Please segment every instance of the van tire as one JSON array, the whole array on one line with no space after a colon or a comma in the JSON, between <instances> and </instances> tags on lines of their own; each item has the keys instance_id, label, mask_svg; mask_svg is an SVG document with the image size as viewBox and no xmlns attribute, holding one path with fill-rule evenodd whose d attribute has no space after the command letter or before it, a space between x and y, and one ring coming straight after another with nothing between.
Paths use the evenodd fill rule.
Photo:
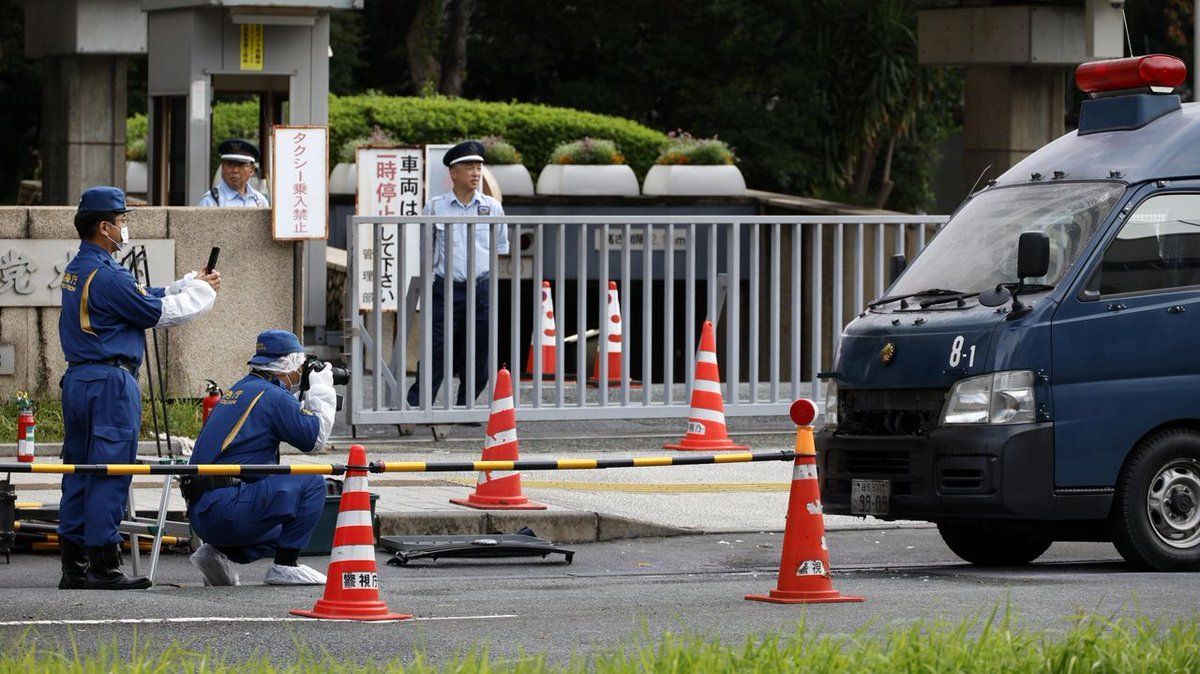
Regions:
<instances>
[{"instance_id":1,"label":"van tire","mask_svg":"<svg viewBox=\"0 0 1200 674\"><path fill-rule=\"evenodd\" d=\"M1052 540L1043 534L1038 534L1014 528L997 528L984 526L974 522L938 523L938 530L944 542L958 556L969 563L979 566L1020 566L1028 564L1042 555L1052 545Z\"/></svg>"},{"instance_id":2,"label":"van tire","mask_svg":"<svg viewBox=\"0 0 1200 674\"><path fill-rule=\"evenodd\" d=\"M1157 433L1139 444L1125 464L1117 481L1110 521L1114 546L1124 559L1136 568L1160 571L1200 571L1200 523L1193 527L1200 517L1200 433L1194 430L1179 428ZM1172 533L1179 534L1178 543L1173 545L1167 541Z\"/></svg>"}]
</instances>

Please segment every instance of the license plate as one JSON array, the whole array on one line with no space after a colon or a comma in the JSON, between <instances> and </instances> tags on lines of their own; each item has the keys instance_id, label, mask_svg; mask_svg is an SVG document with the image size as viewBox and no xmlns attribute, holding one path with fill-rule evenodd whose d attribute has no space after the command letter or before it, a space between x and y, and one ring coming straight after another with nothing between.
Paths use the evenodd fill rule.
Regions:
<instances>
[{"instance_id":1,"label":"license plate","mask_svg":"<svg viewBox=\"0 0 1200 674\"><path fill-rule=\"evenodd\" d=\"M867 480L853 479L851 487L851 497L850 510L852 514L869 515L885 515L889 513L890 497L890 482L883 480Z\"/></svg>"}]
</instances>

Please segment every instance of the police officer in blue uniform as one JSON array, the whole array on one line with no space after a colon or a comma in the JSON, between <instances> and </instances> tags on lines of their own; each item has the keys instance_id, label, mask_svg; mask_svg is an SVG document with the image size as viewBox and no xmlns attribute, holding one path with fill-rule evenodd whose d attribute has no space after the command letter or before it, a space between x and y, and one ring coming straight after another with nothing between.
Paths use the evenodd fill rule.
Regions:
<instances>
[{"instance_id":1,"label":"police officer in blue uniform","mask_svg":"<svg viewBox=\"0 0 1200 674\"><path fill-rule=\"evenodd\" d=\"M272 585L323 585L327 579L319 572L298 562L299 553L307 544L324 508L326 482L317 475L239 476L190 476L183 479L183 494L188 503L188 515L194 531L205 542L190 558L209 586L240 585L240 577L233 563L244 564L274 556L263 581ZM258 336L255 355L249 361L250 373L230 387L211 414L196 441L191 460L193 464L279 464L279 443L284 442L306 453L322 449L331 433L336 406L332 369L328 364L306 367L306 357L297 336L284 330L267 330Z\"/></svg>"},{"instance_id":2,"label":"police officer in blue uniform","mask_svg":"<svg viewBox=\"0 0 1200 674\"><path fill-rule=\"evenodd\" d=\"M476 225L473 242L466 223L437 223L433 266L435 275L432 285L432 362L418 365L431 368L431 395L435 396L442 384L445 313L443 309L447 254L453 261L453 304L451 313L454 327L453 372L461 377L455 404L463 406L466 398L466 321L474 321L476 338L474 358L475 384L471 399L477 399L489 380L487 328L489 309L490 259L490 225ZM484 147L479 141L465 141L454 146L444 155L443 162L449 169L452 185L450 192L433 198L423 209L423 215L468 216L504 216L500 202L481 191ZM497 238L497 252L504 255L509 252L508 229L501 226ZM407 392L409 406L418 406L420 375ZM468 279L468 245L475 246L475 268L473 277ZM466 306L468 282L475 284L475 307ZM453 250L448 253L445 244L445 227L453 227Z\"/></svg>"},{"instance_id":3,"label":"police officer in blue uniform","mask_svg":"<svg viewBox=\"0 0 1200 674\"><path fill-rule=\"evenodd\" d=\"M69 464L126 464L135 462L142 410L137 374L145 351L145 329L174 327L195 318L213 307L220 281L219 272L192 273L166 287L143 287L113 256L127 245L129 215L123 191L114 187L94 187L83 192L74 222L82 241L78 253L65 268L61 286L62 308L59 323L59 336L68 367L61 381L64 424L63 462ZM121 572L118 527L128 498L129 476L63 475L59 533L62 556L61 589L139 589L151 586L149 579L127 577Z\"/></svg>"},{"instance_id":4,"label":"police officer in blue uniform","mask_svg":"<svg viewBox=\"0 0 1200 674\"><path fill-rule=\"evenodd\" d=\"M228 139L219 143L218 150L221 160L221 180L204 195L197 205L201 207L270 207L267 198L251 186L250 182L257 170L260 159L259 149L252 143L241 139Z\"/></svg>"}]
</instances>

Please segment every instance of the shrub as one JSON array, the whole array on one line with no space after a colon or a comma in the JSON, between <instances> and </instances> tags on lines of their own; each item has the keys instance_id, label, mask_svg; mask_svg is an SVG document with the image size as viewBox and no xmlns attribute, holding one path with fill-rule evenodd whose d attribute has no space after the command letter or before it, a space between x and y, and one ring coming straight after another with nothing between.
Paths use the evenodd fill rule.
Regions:
<instances>
[{"instance_id":1,"label":"shrub","mask_svg":"<svg viewBox=\"0 0 1200 674\"><path fill-rule=\"evenodd\" d=\"M148 153L148 120L146 114L138 113L128 118L126 122L126 160L131 161L147 161Z\"/></svg>"},{"instance_id":2,"label":"shrub","mask_svg":"<svg viewBox=\"0 0 1200 674\"><path fill-rule=\"evenodd\" d=\"M594 139L586 137L581 140L560 144L551 155L550 163L557 164L602 165L625 164L625 158L613 141L605 139Z\"/></svg>"},{"instance_id":3,"label":"shrub","mask_svg":"<svg viewBox=\"0 0 1200 674\"><path fill-rule=\"evenodd\" d=\"M337 156L338 162L352 163L356 161L357 148L364 146L390 146L398 144L392 136L378 126L375 126L370 135L359 137L346 141L341 147Z\"/></svg>"},{"instance_id":4,"label":"shrub","mask_svg":"<svg viewBox=\"0 0 1200 674\"><path fill-rule=\"evenodd\" d=\"M497 135L490 135L479 140L484 145L484 159L486 164L499 165L513 165L522 163L522 156L513 145Z\"/></svg>"},{"instance_id":5,"label":"shrub","mask_svg":"<svg viewBox=\"0 0 1200 674\"><path fill-rule=\"evenodd\" d=\"M659 155L655 163L662 165L696 165L707 166L733 164L735 160L735 156L728 144L715 137L706 139L702 138L696 138L685 132L673 132L669 134L670 142Z\"/></svg>"}]
</instances>

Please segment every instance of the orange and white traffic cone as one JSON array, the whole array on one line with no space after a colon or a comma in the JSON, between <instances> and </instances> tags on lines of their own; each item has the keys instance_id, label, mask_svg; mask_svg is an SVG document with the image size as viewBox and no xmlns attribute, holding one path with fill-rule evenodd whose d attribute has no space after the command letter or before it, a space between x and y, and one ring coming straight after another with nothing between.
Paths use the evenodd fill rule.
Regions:
<instances>
[{"instance_id":1,"label":"orange and white traffic cone","mask_svg":"<svg viewBox=\"0 0 1200 674\"><path fill-rule=\"evenodd\" d=\"M291 609L290 614L317 619L371 621L400 620L412 618L411 614L393 614L380 599L367 473L367 461L365 449L360 445L351 445L344 487L340 502L324 596L318 600L312 610Z\"/></svg>"},{"instance_id":2,"label":"orange and white traffic cone","mask_svg":"<svg viewBox=\"0 0 1200 674\"><path fill-rule=\"evenodd\" d=\"M526 379L531 379L534 374L534 348L540 348L542 356L542 379L554 379L557 367L557 355L556 324L551 291L551 282L543 281L541 305L542 318L540 335L536 331L531 340L525 371Z\"/></svg>"},{"instance_id":3,"label":"orange and white traffic cone","mask_svg":"<svg viewBox=\"0 0 1200 674\"><path fill-rule=\"evenodd\" d=\"M510 372L502 367L496 377L482 458L485 461L517 461L519 452ZM546 510L546 505L530 501L522 492L520 472L480 471L475 491L465 499L451 499L450 503L478 509L515 510Z\"/></svg>"},{"instance_id":4,"label":"orange and white traffic cone","mask_svg":"<svg viewBox=\"0 0 1200 674\"><path fill-rule=\"evenodd\" d=\"M735 444L727 435L714 330L711 322L704 321L696 363L687 433L679 443L665 444L663 448L678 450L696 450L719 451L724 450L745 451L747 446Z\"/></svg>"},{"instance_id":5,"label":"orange and white traffic cone","mask_svg":"<svg viewBox=\"0 0 1200 674\"><path fill-rule=\"evenodd\" d=\"M792 404L791 415L798 427L793 474L777 587L765 595L745 595L747 600L777 603L827 603L864 601L863 597L842 595L834 589L831 581L828 549L823 521L823 512L817 480L816 455L811 424L816 417L817 409L813 401L801 399Z\"/></svg>"},{"instance_id":6,"label":"orange and white traffic cone","mask_svg":"<svg viewBox=\"0 0 1200 674\"><path fill-rule=\"evenodd\" d=\"M607 295L607 338L600 344L594 364L593 371L588 384L599 385L601 372L601 358L607 359L607 379L610 386L620 384L621 379L623 352L623 329L617 283L610 280Z\"/></svg>"}]
</instances>

